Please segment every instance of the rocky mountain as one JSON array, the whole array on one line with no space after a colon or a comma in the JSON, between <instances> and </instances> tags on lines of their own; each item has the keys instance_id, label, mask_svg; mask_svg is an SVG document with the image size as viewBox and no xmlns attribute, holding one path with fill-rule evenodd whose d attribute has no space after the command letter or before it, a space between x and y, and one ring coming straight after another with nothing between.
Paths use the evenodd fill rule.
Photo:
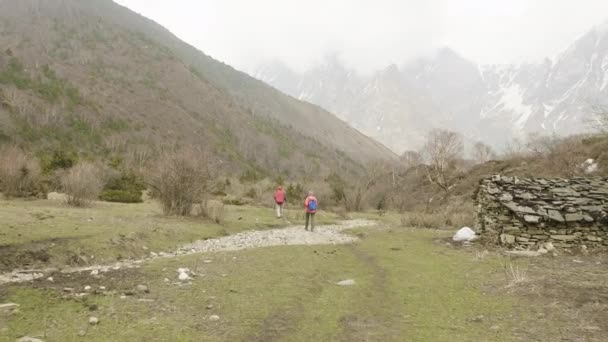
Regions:
<instances>
[{"instance_id":1,"label":"rocky mountain","mask_svg":"<svg viewBox=\"0 0 608 342\"><path fill-rule=\"evenodd\" d=\"M439 49L435 54L398 66L392 65L370 76L360 76L353 70L348 70L336 59L332 58L304 73L298 74L277 63L267 63L251 73L256 77L299 99L317 104L335 113L358 129L384 143L398 153L411 149L418 149L423 143L426 132L433 128L446 128L460 132L471 141L482 140L500 148L514 137L524 137L530 133L557 134L571 134L584 131L589 128L588 122L597 108L606 105L608 90L608 25L596 27L580 38L554 60L548 59L536 64L479 66L448 48Z\"/></svg>"},{"instance_id":2,"label":"rocky mountain","mask_svg":"<svg viewBox=\"0 0 608 342\"><path fill-rule=\"evenodd\" d=\"M109 0L0 0L0 143L18 144L45 156L58 152L116 160L149 158L164 149L187 145L201 146L217 155L229 169L237 171L250 168L284 174L289 173L314 174L336 168L355 170L371 160L396 158L391 151L316 105L296 100L249 76L209 57L181 40L159 25Z\"/></svg>"}]
</instances>

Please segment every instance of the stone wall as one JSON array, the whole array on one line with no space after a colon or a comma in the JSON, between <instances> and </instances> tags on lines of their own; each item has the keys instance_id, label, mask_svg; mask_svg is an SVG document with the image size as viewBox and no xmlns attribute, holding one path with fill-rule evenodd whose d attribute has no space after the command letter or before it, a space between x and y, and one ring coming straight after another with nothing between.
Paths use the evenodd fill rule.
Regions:
<instances>
[{"instance_id":1,"label":"stone wall","mask_svg":"<svg viewBox=\"0 0 608 342\"><path fill-rule=\"evenodd\" d=\"M608 179L599 177L564 179L521 178L501 176L493 176L481 180L476 196L477 216L476 228L483 238L491 239L503 245L520 249L532 249L550 242L556 247L567 248L578 246L583 248L608 249Z\"/></svg>"}]
</instances>

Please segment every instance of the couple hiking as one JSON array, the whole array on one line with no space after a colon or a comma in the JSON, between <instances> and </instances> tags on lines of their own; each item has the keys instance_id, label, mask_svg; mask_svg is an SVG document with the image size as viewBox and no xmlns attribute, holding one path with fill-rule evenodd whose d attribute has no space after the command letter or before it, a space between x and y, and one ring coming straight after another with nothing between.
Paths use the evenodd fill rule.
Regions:
<instances>
[{"instance_id":1,"label":"couple hiking","mask_svg":"<svg viewBox=\"0 0 608 342\"><path fill-rule=\"evenodd\" d=\"M306 219L305 228L307 231L310 223L310 231L314 231L314 218L317 211L318 205L318 201L314 195L313 191L309 191L308 195L305 200L304 205L306 212ZM285 191L281 185L275 191L274 198L276 205L277 217L280 218L282 217L283 211L284 206L287 201L286 195Z\"/></svg>"}]
</instances>

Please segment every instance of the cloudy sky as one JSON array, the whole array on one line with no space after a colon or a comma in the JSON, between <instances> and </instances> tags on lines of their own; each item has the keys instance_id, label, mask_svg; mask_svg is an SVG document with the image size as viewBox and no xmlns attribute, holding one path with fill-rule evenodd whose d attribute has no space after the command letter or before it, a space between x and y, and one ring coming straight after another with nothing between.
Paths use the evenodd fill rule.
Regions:
<instances>
[{"instance_id":1,"label":"cloudy sky","mask_svg":"<svg viewBox=\"0 0 608 342\"><path fill-rule=\"evenodd\" d=\"M262 61L279 60L298 70L302 70L322 60L324 56L337 54L346 64L363 72L370 72L392 63L401 64L408 60L432 52L437 46L449 46L465 56L481 64L496 63L515 63L538 60L555 55L595 25L605 23L608 18L608 0L306 0L114 0L158 22L180 37L215 58L243 70L250 70Z\"/></svg>"}]
</instances>

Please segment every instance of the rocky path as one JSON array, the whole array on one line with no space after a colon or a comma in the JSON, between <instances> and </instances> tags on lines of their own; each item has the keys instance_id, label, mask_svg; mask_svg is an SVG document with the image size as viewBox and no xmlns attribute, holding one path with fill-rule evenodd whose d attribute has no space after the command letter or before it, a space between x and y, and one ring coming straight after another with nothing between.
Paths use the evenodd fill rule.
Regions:
<instances>
[{"instance_id":1,"label":"rocky path","mask_svg":"<svg viewBox=\"0 0 608 342\"><path fill-rule=\"evenodd\" d=\"M184 246L176 251L168 253L164 252L151 252L149 256L143 259L122 261L112 265L102 265L62 269L26 270L16 270L12 272L0 275L0 284L26 282L41 278L58 271L65 273L90 272L94 275L124 268L138 268L143 263L161 258L171 258L189 254L226 251L232 251L255 248L276 246L299 245L349 244L357 241L356 237L342 233L342 231L358 227L367 227L375 225L375 221L363 220L349 220L333 225L317 226L314 232L305 231L301 225L278 229L258 231L248 231L233 235L215 239L201 240Z\"/></svg>"}]
</instances>

